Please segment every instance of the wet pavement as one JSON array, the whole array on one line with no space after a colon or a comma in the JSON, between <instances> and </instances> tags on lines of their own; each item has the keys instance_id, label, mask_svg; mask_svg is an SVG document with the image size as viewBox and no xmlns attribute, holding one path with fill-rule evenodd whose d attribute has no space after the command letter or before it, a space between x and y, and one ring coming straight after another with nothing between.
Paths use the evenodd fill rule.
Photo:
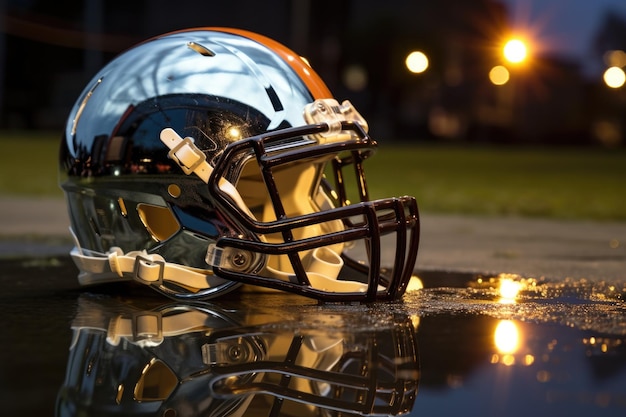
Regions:
<instances>
[{"instance_id":1,"label":"wet pavement","mask_svg":"<svg viewBox=\"0 0 626 417\"><path fill-rule=\"evenodd\" d=\"M70 247L63 201L0 198L0 283L0 303L7 316L0 325L2 341L1 373L3 414L10 415L230 415L325 415L323 409L339 415L372 414L518 416L591 415L624 416L626 408L626 224L436 215L422 215L422 243L416 271L425 288L406 294L402 302L367 305L321 304L295 295L240 292L208 304L180 305L131 284L78 288L75 269L66 253Z\"/></svg>"}]
</instances>

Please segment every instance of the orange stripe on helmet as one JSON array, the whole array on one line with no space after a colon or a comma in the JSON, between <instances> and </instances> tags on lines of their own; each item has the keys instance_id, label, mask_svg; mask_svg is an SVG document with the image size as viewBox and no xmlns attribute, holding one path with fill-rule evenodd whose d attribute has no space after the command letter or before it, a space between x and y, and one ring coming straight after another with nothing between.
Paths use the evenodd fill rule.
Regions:
<instances>
[{"instance_id":1,"label":"orange stripe on helmet","mask_svg":"<svg viewBox=\"0 0 626 417\"><path fill-rule=\"evenodd\" d=\"M314 100L333 97L330 91L319 75L297 54L277 41L256 33L239 29L216 27L209 27L205 30L210 30L234 34L251 39L267 47L279 55L300 77L312 95Z\"/></svg>"}]
</instances>

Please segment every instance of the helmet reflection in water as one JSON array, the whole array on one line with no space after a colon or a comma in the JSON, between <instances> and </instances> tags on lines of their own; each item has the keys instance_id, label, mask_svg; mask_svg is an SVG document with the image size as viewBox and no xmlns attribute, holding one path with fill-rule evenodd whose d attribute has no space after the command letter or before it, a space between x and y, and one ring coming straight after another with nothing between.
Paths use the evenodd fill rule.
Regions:
<instances>
[{"instance_id":1,"label":"helmet reflection in water","mask_svg":"<svg viewBox=\"0 0 626 417\"><path fill-rule=\"evenodd\" d=\"M215 416L268 415L283 416L349 415L397 415L409 412L414 404L418 385L418 355L414 327L408 316L396 313L377 316L377 326L358 322L360 315L348 314L344 311L318 310L291 320L280 320L268 310L252 314L250 309L228 310L206 303L160 305L144 311L133 303L101 297L81 296L78 313L72 324L73 336L65 380L57 399L57 416L94 415Z\"/></svg>"},{"instance_id":2,"label":"helmet reflection in water","mask_svg":"<svg viewBox=\"0 0 626 417\"><path fill-rule=\"evenodd\" d=\"M70 112L60 151L60 170L76 244L71 256L80 270L79 281L85 285L120 280L135 280L178 300L210 299L230 291L244 283L288 291L324 300L363 301L399 298L404 292L416 260L419 236L418 207L413 196L370 200L364 175L363 163L376 149L377 144L368 134L368 125L349 101L337 102L307 62L277 42L253 33L227 28L202 28L176 32L150 39L124 52L103 68L89 83ZM388 259L382 258L382 248L391 249Z\"/></svg>"}]
</instances>

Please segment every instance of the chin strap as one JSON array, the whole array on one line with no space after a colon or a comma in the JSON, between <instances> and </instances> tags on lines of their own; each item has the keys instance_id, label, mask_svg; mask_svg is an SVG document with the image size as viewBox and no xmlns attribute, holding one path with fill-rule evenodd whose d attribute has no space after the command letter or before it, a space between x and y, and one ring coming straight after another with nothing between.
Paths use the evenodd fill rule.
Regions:
<instances>
[{"instance_id":1,"label":"chin strap","mask_svg":"<svg viewBox=\"0 0 626 417\"><path fill-rule=\"evenodd\" d=\"M212 286L208 278L213 276L212 272L183 266L166 262L163 257L157 254L148 254L144 251L134 251L124 254L120 248L114 247L108 253L90 252L86 255L80 247L76 245L70 253L73 260L81 272L78 277L79 283L83 285L87 285L130 279L146 285L160 286L165 282L171 282L192 289L206 289Z\"/></svg>"}]
</instances>

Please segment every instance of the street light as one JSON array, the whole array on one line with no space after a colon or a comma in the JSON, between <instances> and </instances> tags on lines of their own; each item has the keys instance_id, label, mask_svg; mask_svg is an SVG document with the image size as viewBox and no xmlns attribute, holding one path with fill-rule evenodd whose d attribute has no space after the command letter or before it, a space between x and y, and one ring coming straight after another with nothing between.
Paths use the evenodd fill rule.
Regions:
<instances>
[{"instance_id":1,"label":"street light","mask_svg":"<svg viewBox=\"0 0 626 417\"><path fill-rule=\"evenodd\" d=\"M511 63L516 64L520 63L526 59L527 55L527 46L522 40L518 39L511 39L504 44L503 52L505 59Z\"/></svg>"},{"instance_id":2,"label":"street light","mask_svg":"<svg viewBox=\"0 0 626 417\"><path fill-rule=\"evenodd\" d=\"M413 73L422 73L427 69L429 65L429 61L427 56L423 52L419 51L413 51L407 56L405 60L405 64L408 70Z\"/></svg>"},{"instance_id":3,"label":"street light","mask_svg":"<svg viewBox=\"0 0 626 417\"><path fill-rule=\"evenodd\" d=\"M504 66L498 65L492 68L489 73L489 79L493 84L498 86L506 84L509 80L510 76L508 69Z\"/></svg>"},{"instance_id":4,"label":"street light","mask_svg":"<svg viewBox=\"0 0 626 417\"><path fill-rule=\"evenodd\" d=\"M623 86L626 82L626 74L622 68L615 66L609 68L604 72L603 77L605 83L608 87L617 89Z\"/></svg>"}]
</instances>

